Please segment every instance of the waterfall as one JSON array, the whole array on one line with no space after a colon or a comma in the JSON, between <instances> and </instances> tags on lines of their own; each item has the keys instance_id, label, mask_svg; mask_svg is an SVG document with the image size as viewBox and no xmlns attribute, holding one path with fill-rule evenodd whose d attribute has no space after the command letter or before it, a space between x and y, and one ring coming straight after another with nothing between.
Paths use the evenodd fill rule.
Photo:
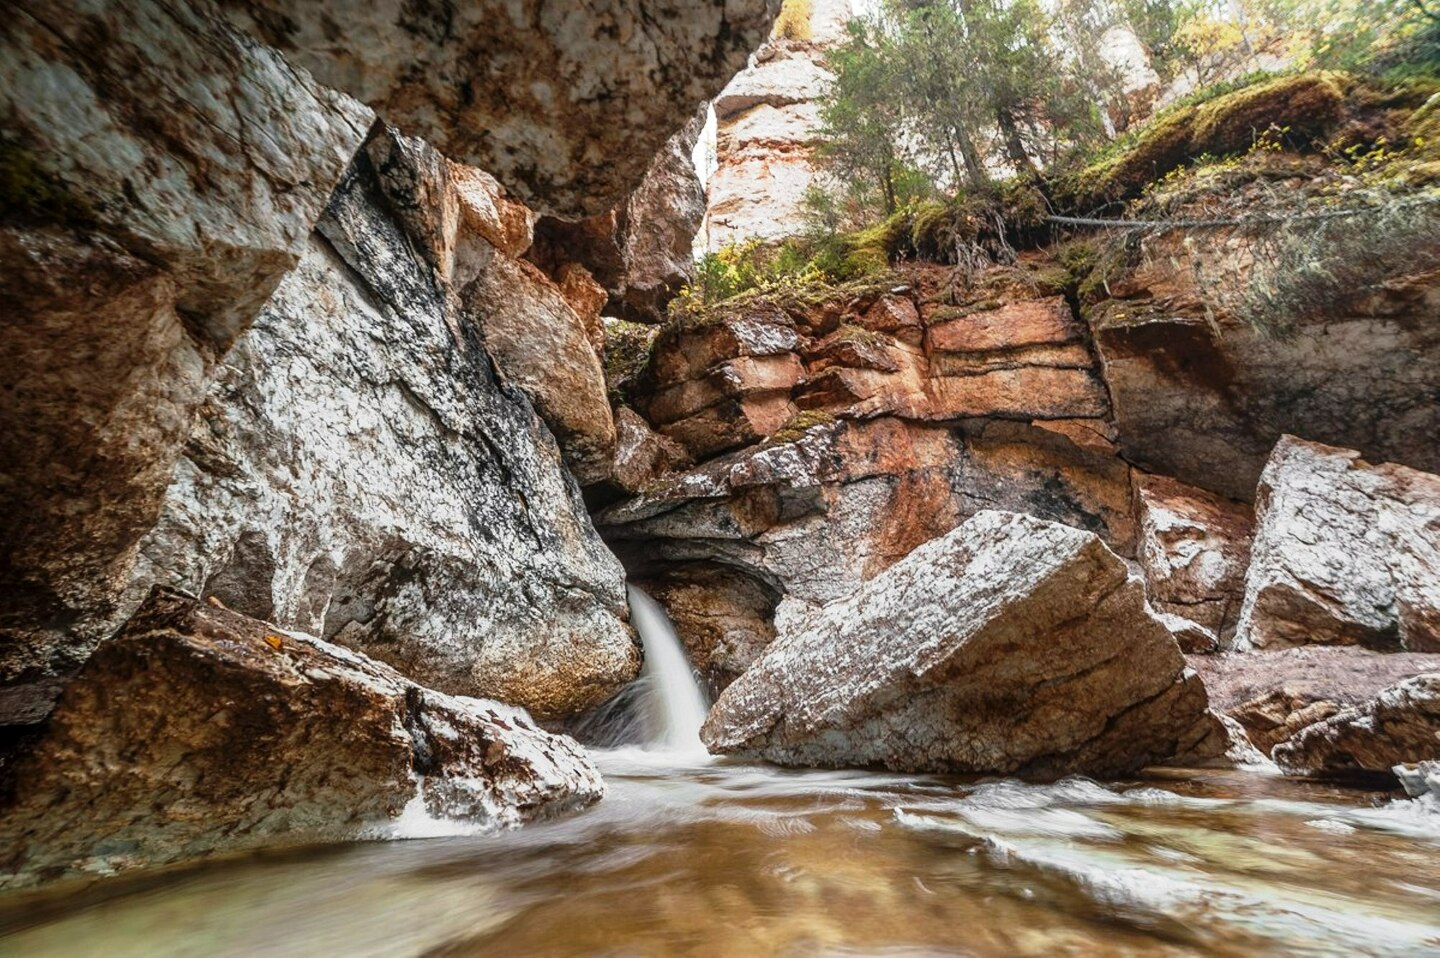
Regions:
<instances>
[{"instance_id":1,"label":"waterfall","mask_svg":"<svg viewBox=\"0 0 1440 958\"><path fill-rule=\"evenodd\" d=\"M627 585L632 622L641 637L644 653L644 664L641 675L642 698L650 749L701 755L707 754L698 734L708 710L706 696L685 654L672 624L662 607L638 587Z\"/></svg>"}]
</instances>

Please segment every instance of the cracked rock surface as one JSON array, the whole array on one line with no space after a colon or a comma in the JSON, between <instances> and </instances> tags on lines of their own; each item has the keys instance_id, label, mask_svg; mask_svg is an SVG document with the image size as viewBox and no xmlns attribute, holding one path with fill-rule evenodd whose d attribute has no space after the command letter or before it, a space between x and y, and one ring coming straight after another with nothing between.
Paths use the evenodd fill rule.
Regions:
<instances>
[{"instance_id":1,"label":"cracked rock surface","mask_svg":"<svg viewBox=\"0 0 1440 958\"><path fill-rule=\"evenodd\" d=\"M926 543L845 598L784 621L779 635L760 659L726 689L712 710L701 734L710 750L802 766L883 766L894 770L1053 775L1072 773L1117 775L1157 762L1216 759L1226 749L1225 734L1211 713L1199 677L1187 668L1173 637L1146 607L1141 585L1095 535L1023 515L986 510L942 538Z\"/></svg>"}]
</instances>

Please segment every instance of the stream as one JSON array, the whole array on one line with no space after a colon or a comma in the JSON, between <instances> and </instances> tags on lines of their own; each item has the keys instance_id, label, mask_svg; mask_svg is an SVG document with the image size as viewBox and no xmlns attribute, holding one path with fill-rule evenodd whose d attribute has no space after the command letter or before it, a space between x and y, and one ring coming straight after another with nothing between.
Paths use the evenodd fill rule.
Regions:
<instances>
[{"instance_id":1,"label":"stream","mask_svg":"<svg viewBox=\"0 0 1440 958\"><path fill-rule=\"evenodd\" d=\"M1047 784L864 772L793 771L709 758L694 737L705 706L663 613L642 595L631 597L647 648L648 745L596 750L610 795L584 814L499 835L467 835L465 825L406 816L391 839L259 854L0 901L0 953L9 956L362 956L1141 955L1416 955L1440 953L1440 807L1251 772L1177 772L1106 785L1078 777Z\"/></svg>"}]
</instances>

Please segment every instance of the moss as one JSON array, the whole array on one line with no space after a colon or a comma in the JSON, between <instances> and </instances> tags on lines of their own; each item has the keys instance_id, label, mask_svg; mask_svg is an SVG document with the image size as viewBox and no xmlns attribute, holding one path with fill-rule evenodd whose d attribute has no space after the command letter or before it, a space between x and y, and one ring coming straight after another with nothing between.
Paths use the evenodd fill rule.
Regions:
<instances>
[{"instance_id":1,"label":"moss","mask_svg":"<svg viewBox=\"0 0 1440 958\"><path fill-rule=\"evenodd\" d=\"M888 341L884 336L876 332L854 324L841 324L835 335L835 341L854 343L865 345L885 345Z\"/></svg>"},{"instance_id":2,"label":"moss","mask_svg":"<svg viewBox=\"0 0 1440 958\"><path fill-rule=\"evenodd\" d=\"M812 36L812 7L811 0L783 0L780 12L773 25L771 35L774 39L809 40Z\"/></svg>"},{"instance_id":3,"label":"moss","mask_svg":"<svg viewBox=\"0 0 1440 958\"><path fill-rule=\"evenodd\" d=\"M639 375L648 363L653 346L659 332L659 327L613 319L607 319L604 324L605 348L605 377L607 385L612 391L622 390L623 384Z\"/></svg>"},{"instance_id":4,"label":"moss","mask_svg":"<svg viewBox=\"0 0 1440 958\"><path fill-rule=\"evenodd\" d=\"M807 410L800 412L795 416L780 429L767 438L767 443L782 444L796 441L803 437L807 431L813 427L821 425L829 425L837 422L836 416L820 410Z\"/></svg>"},{"instance_id":5,"label":"moss","mask_svg":"<svg viewBox=\"0 0 1440 958\"><path fill-rule=\"evenodd\" d=\"M54 177L44 171L31 153L13 144L0 143L0 219L72 225L87 225L93 222L93 210L83 198L74 196Z\"/></svg>"},{"instance_id":6,"label":"moss","mask_svg":"<svg viewBox=\"0 0 1440 958\"><path fill-rule=\"evenodd\" d=\"M1075 207L1085 208L1138 195L1142 188L1192 159L1206 155L1222 157L1250 149L1267 130L1279 130L1286 146L1298 149L1312 148L1345 115L1348 80L1341 74L1320 72L1278 77L1199 102L1175 106L1156 117L1133 137L1116 143L1107 153L1081 170L1064 178L1063 189Z\"/></svg>"}]
</instances>

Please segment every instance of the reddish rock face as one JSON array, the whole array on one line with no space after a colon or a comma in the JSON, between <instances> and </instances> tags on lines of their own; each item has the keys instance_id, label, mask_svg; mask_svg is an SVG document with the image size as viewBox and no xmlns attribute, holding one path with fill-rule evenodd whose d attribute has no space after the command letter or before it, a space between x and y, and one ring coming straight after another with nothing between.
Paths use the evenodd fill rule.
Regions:
<instances>
[{"instance_id":1,"label":"reddish rock face","mask_svg":"<svg viewBox=\"0 0 1440 958\"><path fill-rule=\"evenodd\" d=\"M992 309L972 312L956 319L943 319L943 313L934 316L926 334L927 351L965 353L1040 345L1057 345L1076 342L1082 338L1082 331L1063 297L1054 296L1039 300L1001 303Z\"/></svg>"},{"instance_id":2,"label":"reddish rock face","mask_svg":"<svg viewBox=\"0 0 1440 958\"><path fill-rule=\"evenodd\" d=\"M1197 286L1195 254L1173 235L1147 241L1143 264L1110 285L1117 298L1095 304L1086 313L1110 391L1125 457L1147 471L1169 475L1237 500L1250 500L1271 449L1284 433L1356 450L1372 461L1389 461L1431 472L1440 472L1440 404L1433 399L1440 387L1440 326L1432 320L1440 303L1440 276L1432 271L1389 282L1369 296L1323 318L1305 322L1288 339L1260 334L1241 317L1207 308L1215 297ZM1213 237L1204 254L1215 271L1242 278L1252 253L1243 237Z\"/></svg>"},{"instance_id":3,"label":"reddish rock face","mask_svg":"<svg viewBox=\"0 0 1440 958\"><path fill-rule=\"evenodd\" d=\"M458 817L497 829L583 807L599 799L604 787L584 750L568 738L541 731L521 711L490 701L453 697L421 688L388 667L357 653L158 589L118 635L100 648L66 690L42 739L14 770L16 789L0 820L5 875L0 885L21 886L79 871L105 872L203 857L223 851L379 835L414 800L432 815Z\"/></svg>"}]
</instances>

